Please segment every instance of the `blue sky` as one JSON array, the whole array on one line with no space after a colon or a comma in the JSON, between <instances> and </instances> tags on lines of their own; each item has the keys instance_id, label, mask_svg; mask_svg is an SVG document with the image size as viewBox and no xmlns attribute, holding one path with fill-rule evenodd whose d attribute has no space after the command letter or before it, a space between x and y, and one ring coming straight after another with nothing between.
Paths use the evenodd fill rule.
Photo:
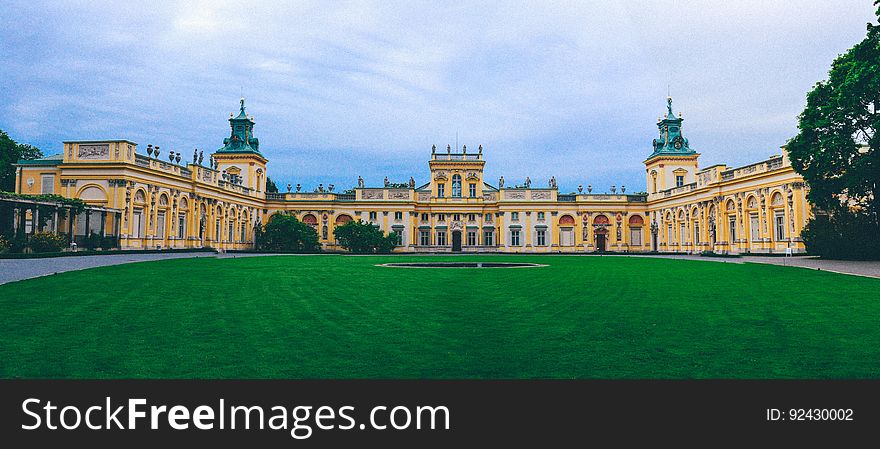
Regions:
<instances>
[{"instance_id":1,"label":"blue sky","mask_svg":"<svg viewBox=\"0 0 880 449\"><path fill-rule=\"evenodd\" d=\"M831 61L865 36L865 23L876 19L870 0L735 1L731 2L678 0L577 2L228 2L4 1L7 24L0 32L0 127L18 141L37 145L47 154L59 152L64 140L125 138L137 142L143 152L148 143L189 156L194 148L214 151L228 134L228 118L243 91L264 154L270 159L269 174L282 184L353 186L359 174L372 186L384 179L425 182L431 145L466 144L471 149L484 145L487 179L518 183L528 175L538 186L554 175L562 192L593 184L595 192L626 184L628 191L644 190L643 166L669 88L692 147L702 153L701 166L723 163L736 166L767 158L796 133L796 118L813 83L826 77Z\"/></svg>"}]
</instances>

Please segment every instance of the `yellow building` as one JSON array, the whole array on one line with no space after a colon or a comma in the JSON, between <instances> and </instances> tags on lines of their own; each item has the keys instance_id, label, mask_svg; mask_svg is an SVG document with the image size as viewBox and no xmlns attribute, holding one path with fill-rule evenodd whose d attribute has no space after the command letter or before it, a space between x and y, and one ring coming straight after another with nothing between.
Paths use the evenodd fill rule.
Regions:
<instances>
[{"instance_id":1,"label":"yellow building","mask_svg":"<svg viewBox=\"0 0 880 449\"><path fill-rule=\"evenodd\" d=\"M430 181L418 187L412 177L408 183L367 187L360 178L352 193L339 193L330 186L312 191L265 192L268 160L260 153L258 140L253 135L254 118L246 114L243 99L238 116L230 117L231 134L206 162L202 153L181 164L182 154L169 153L167 163L159 147L148 146L145 154L137 153L137 144L126 140L64 142L64 154L33 161L21 161L17 166L16 193L30 194L51 193L86 201L94 210L66 223L73 235L83 236L93 232L119 236L119 246L124 249L187 248L209 247L222 250L251 249L255 228L277 212L292 214L316 229L324 249L339 250L333 238L334 227L359 218L401 236L398 252L522 252L533 253L610 251L627 252L676 252L761 253L802 252L804 247L798 235L810 216L803 179L794 172L785 154L737 169L715 164L702 170L681 129L682 119L674 116L670 98L666 115L657 122L660 135L645 163L647 194L628 194L613 187L610 194L593 194L591 188L574 194L559 193L553 177L543 186L532 186L531 179L517 186L506 186L503 177L493 184L485 179L483 149L432 149L429 163Z\"/></svg>"}]
</instances>

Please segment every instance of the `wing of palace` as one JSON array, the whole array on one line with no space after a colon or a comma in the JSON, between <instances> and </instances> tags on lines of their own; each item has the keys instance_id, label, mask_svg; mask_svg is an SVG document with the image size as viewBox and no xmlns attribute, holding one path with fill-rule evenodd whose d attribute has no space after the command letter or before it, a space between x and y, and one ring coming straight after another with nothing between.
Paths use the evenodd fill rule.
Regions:
<instances>
[{"instance_id":1,"label":"wing of palace","mask_svg":"<svg viewBox=\"0 0 880 449\"><path fill-rule=\"evenodd\" d=\"M64 142L63 154L17 163L16 194L56 194L85 201L89 209L69 219L57 214L35 221L40 208L23 205L17 209L16 224L33 233L36 228L70 234L74 240L93 233L116 237L121 249L139 249L207 247L225 250L250 249L253 245L254 229L276 212L291 214L315 228L324 249L339 250L332 235L335 227L351 220L364 220L400 236L398 252L651 252L779 253L804 251L799 235L811 212L802 178L794 172L785 153L737 169L718 164L700 169L698 156L681 133L682 116L674 116L670 98L667 112L657 122L659 133L645 162L646 193L634 193L612 187L610 193L592 193L592 186L568 194L559 191L553 178L540 183L527 179L518 185L501 179L485 180L483 148L432 148L427 183L409 181L368 186L359 177L355 188L341 192L332 185L304 192L300 186L282 186L279 193L266 193L267 160L261 153L258 140L253 135L254 118L246 114L243 99L238 116L229 117L231 132L221 148L206 157L204 153L182 154L149 145L145 150L126 140Z\"/></svg>"}]
</instances>

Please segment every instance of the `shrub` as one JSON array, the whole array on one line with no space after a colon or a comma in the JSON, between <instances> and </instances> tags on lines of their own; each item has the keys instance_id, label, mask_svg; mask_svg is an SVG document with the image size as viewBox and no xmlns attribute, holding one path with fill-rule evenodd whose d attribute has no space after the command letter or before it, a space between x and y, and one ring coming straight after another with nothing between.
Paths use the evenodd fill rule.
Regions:
<instances>
[{"instance_id":1,"label":"shrub","mask_svg":"<svg viewBox=\"0 0 880 449\"><path fill-rule=\"evenodd\" d=\"M393 232L386 236L380 228L376 225L359 220L357 221L351 221L334 229L334 236L342 247L354 253L362 254L383 253L390 253L396 245L398 238L397 234Z\"/></svg>"},{"instance_id":2,"label":"shrub","mask_svg":"<svg viewBox=\"0 0 880 449\"><path fill-rule=\"evenodd\" d=\"M100 241L100 247L104 250L114 248L117 246L117 237L113 236L103 236Z\"/></svg>"},{"instance_id":3,"label":"shrub","mask_svg":"<svg viewBox=\"0 0 880 449\"><path fill-rule=\"evenodd\" d=\"M0 253L4 253L9 251L11 248L11 243L7 240L1 235L0 236Z\"/></svg>"},{"instance_id":4,"label":"shrub","mask_svg":"<svg viewBox=\"0 0 880 449\"><path fill-rule=\"evenodd\" d=\"M801 233L808 253L831 259L872 260L880 260L880 228L867 216L841 212L832 216L824 215L819 215L811 219Z\"/></svg>"},{"instance_id":5,"label":"shrub","mask_svg":"<svg viewBox=\"0 0 880 449\"><path fill-rule=\"evenodd\" d=\"M275 213L270 218L264 229L260 234L260 239L259 249L268 251L302 253L318 252L320 248L317 232L310 226L299 221L295 216L279 213Z\"/></svg>"},{"instance_id":6,"label":"shrub","mask_svg":"<svg viewBox=\"0 0 880 449\"><path fill-rule=\"evenodd\" d=\"M101 247L102 237L98 233L92 232L84 239L83 247L89 249L95 249Z\"/></svg>"},{"instance_id":7,"label":"shrub","mask_svg":"<svg viewBox=\"0 0 880 449\"><path fill-rule=\"evenodd\" d=\"M12 237L9 241L11 245L10 252L17 253L24 252L28 245L28 240L26 235L22 230L18 230Z\"/></svg>"},{"instance_id":8,"label":"shrub","mask_svg":"<svg viewBox=\"0 0 880 449\"><path fill-rule=\"evenodd\" d=\"M67 240L65 236L52 232L37 232L32 235L29 241L30 248L35 252L58 252L67 246Z\"/></svg>"}]
</instances>

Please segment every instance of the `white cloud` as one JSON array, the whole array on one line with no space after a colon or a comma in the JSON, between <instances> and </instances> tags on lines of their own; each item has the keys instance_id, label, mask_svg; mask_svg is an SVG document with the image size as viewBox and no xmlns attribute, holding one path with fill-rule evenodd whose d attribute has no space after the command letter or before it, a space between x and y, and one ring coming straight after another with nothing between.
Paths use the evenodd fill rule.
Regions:
<instances>
[{"instance_id":1,"label":"white cloud","mask_svg":"<svg viewBox=\"0 0 880 449\"><path fill-rule=\"evenodd\" d=\"M26 139L58 149L61 141L73 137L122 137L172 148L216 148L227 132L226 115L235 108L241 88L258 123L256 133L280 177L350 177L351 169L423 174L429 145L455 143L456 132L468 146L485 145L491 177L503 173L540 179L555 175L566 190L590 178L597 184L643 184L640 164L655 133L654 123L669 85L678 110L684 111L686 135L703 153L703 163L726 162L736 165L767 156L795 132L796 116L811 85L826 75L832 59L864 37L864 23L874 18L871 3L865 0L776 2L746 0L734 2L670 0L619 2L275 2L197 1L134 5L109 2L10 3L7 13L39 25L0 30L0 58L11 74L1 80L0 100L15 107L0 111L0 128L13 130ZM348 154L344 166L331 154Z\"/></svg>"}]
</instances>

